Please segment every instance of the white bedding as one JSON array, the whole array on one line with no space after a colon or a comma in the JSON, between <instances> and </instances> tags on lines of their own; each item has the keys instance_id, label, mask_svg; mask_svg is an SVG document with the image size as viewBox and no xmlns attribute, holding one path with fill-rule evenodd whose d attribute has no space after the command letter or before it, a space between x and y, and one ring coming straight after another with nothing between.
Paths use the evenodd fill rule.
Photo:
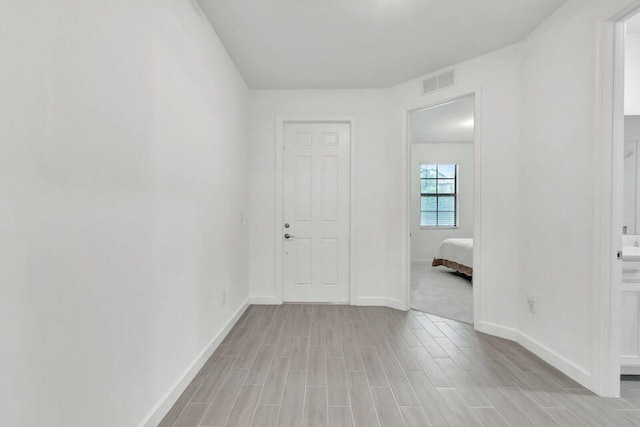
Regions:
<instances>
[{"instance_id":1,"label":"white bedding","mask_svg":"<svg viewBox=\"0 0 640 427\"><path fill-rule=\"evenodd\" d=\"M473 268L473 238L454 238L450 239L447 239L442 242L435 257L437 259L443 259L455 262L470 268Z\"/></svg>"}]
</instances>

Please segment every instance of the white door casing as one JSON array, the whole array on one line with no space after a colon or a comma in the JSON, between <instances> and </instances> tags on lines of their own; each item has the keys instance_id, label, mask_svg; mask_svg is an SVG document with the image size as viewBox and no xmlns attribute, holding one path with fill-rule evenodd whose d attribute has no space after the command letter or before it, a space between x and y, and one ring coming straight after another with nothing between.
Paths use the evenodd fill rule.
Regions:
<instances>
[{"instance_id":1,"label":"white door casing","mask_svg":"<svg viewBox=\"0 0 640 427\"><path fill-rule=\"evenodd\" d=\"M313 302L348 303L350 298L350 159L351 131L349 123L337 122L284 122L283 127L283 185L281 234L282 244L282 276L283 300L287 302Z\"/></svg>"},{"instance_id":2,"label":"white door casing","mask_svg":"<svg viewBox=\"0 0 640 427\"><path fill-rule=\"evenodd\" d=\"M410 117L412 112L419 110L436 106L472 95L474 96L474 158L473 162L474 178L473 193L474 207L473 232L474 246L477 250L473 250L473 324L475 329L482 332L503 337L509 337L510 330L504 330L496 329L494 324L484 321L481 313L482 309L482 250L482 197L482 129L482 88L478 86L467 86L461 85L446 91L432 94L427 99L422 97L417 98L403 108L403 155L402 174L404 182L403 189L403 211L401 229L402 252L401 261L403 268L403 299L406 305L399 309L408 310L411 305L411 226L411 194L410 190L412 181L410 130Z\"/></svg>"},{"instance_id":3,"label":"white door casing","mask_svg":"<svg viewBox=\"0 0 640 427\"><path fill-rule=\"evenodd\" d=\"M626 234L636 234L637 226L637 214L636 210L637 204L637 192L640 188L638 181L638 163L640 159L637 152L637 141L625 141L624 156L624 177L623 186L624 192L623 201L624 205L623 212L623 227L626 227Z\"/></svg>"}]
</instances>

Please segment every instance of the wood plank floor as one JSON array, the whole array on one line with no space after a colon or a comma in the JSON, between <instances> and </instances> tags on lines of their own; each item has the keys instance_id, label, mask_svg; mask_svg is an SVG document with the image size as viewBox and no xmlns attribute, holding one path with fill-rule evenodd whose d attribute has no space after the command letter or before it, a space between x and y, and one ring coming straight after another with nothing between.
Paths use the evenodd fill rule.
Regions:
<instances>
[{"instance_id":1,"label":"wood plank floor","mask_svg":"<svg viewBox=\"0 0 640 427\"><path fill-rule=\"evenodd\" d=\"M640 382L623 382L623 399L605 399L597 397L516 343L475 332L470 325L415 311L403 312L387 308L316 305L285 305L281 306L251 306L235 326L158 427L259 426L263 427L286 426L361 426L365 427L426 426L640 426Z\"/></svg>"}]
</instances>

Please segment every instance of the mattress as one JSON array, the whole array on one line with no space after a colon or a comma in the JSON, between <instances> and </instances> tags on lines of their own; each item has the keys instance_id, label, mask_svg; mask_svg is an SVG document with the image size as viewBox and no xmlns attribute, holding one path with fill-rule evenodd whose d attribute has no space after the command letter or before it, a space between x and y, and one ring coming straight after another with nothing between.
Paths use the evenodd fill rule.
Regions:
<instances>
[{"instance_id":1,"label":"mattress","mask_svg":"<svg viewBox=\"0 0 640 427\"><path fill-rule=\"evenodd\" d=\"M442 265L453 269L470 276L472 275L473 267L473 238L453 238L444 240L441 244L432 263L433 266L438 266Z\"/></svg>"}]
</instances>

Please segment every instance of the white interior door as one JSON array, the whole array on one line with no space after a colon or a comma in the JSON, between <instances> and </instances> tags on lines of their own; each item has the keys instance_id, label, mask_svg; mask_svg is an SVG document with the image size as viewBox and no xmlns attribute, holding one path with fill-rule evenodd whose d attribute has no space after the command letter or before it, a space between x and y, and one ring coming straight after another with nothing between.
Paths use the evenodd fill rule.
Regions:
<instances>
[{"instance_id":1,"label":"white interior door","mask_svg":"<svg viewBox=\"0 0 640 427\"><path fill-rule=\"evenodd\" d=\"M350 229L350 148L351 140L350 123L284 123L283 188L282 258L283 262L283 299L288 302L326 302L349 303Z\"/></svg>"}]
</instances>

